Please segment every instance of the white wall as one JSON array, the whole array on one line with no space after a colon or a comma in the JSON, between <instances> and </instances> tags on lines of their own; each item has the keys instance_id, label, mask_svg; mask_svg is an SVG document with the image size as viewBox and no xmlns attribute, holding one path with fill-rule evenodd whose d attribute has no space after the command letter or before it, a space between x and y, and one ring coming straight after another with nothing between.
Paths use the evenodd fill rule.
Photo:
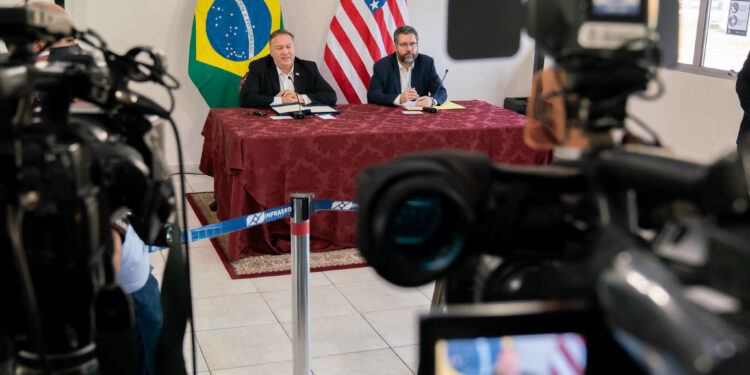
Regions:
<instances>
[{"instance_id":1,"label":"white wall","mask_svg":"<svg viewBox=\"0 0 750 375\"><path fill-rule=\"evenodd\" d=\"M155 46L165 52L171 73L177 77L182 86L175 94L177 102L174 116L181 133L186 164L194 168L199 162L203 140L200 132L209 109L187 75L187 57L195 0L66 0L66 6L78 27L92 28L98 32L116 52L123 52L135 45ZM662 71L661 76L667 90L661 99L651 102L633 99L628 110L642 119L657 131L666 145L679 153L707 161L724 151L733 147L741 115L732 80L706 77L674 71ZM446 22L447 0L408 0L411 22L420 32L420 52L428 54L435 58L438 71L451 70L445 82L451 100L480 99L501 106L505 96L525 96L529 95L533 52L533 44L527 37L522 40L520 52L512 58L465 61L456 61L449 58L446 52ZM302 58L313 60L323 67L323 53L329 24L339 0L280 0L285 27L296 34L297 55ZM160 89L149 87L137 87L143 92L165 102L165 97ZM167 152L169 164L177 164L174 142L168 141ZM0 4L14 4L16 0L0 0Z\"/></svg>"},{"instance_id":2,"label":"white wall","mask_svg":"<svg viewBox=\"0 0 750 375\"><path fill-rule=\"evenodd\" d=\"M662 69L659 74L665 85L664 95L656 101L645 101L637 98L631 99L628 112L642 119L659 134L664 145L679 154L705 162L711 161L726 152L734 150L739 126L743 113L734 89L735 79L715 78L677 71Z\"/></svg>"}]
</instances>

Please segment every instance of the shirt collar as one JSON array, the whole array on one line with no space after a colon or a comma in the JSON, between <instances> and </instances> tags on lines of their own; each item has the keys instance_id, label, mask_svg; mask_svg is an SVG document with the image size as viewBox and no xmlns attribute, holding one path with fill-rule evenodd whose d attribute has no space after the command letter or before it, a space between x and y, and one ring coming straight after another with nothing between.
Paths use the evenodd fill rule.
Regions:
<instances>
[{"instance_id":1,"label":"shirt collar","mask_svg":"<svg viewBox=\"0 0 750 375\"><path fill-rule=\"evenodd\" d=\"M284 77L291 76L293 80L294 77L294 67L292 67L292 68L288 74L283 73L277 65L276 67L277 73L279 77L286 78Z\"/></svg>"},{"instance_id":2,"label":"shirt collar","mask_svg":"<svg viewBox=\"0 0 750 375\"><path fill-rule=\"evenodd\" d=\"M399 69L400 72L405 73L409 72L413 69L414 65L414 63L413 63L407 68L403 66L400 62L397 62Z\"/></svg>"}]
</instances>

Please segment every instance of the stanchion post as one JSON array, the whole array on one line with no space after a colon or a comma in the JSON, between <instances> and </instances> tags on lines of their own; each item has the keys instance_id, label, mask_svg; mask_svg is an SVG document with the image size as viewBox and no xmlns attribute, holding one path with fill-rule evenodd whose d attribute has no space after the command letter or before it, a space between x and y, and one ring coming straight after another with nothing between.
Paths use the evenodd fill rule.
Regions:
<instances>
[{"instance_id":1,"label":"stanchion post","mask_svg":"<svg viewBox=\"0 0 750 375\"><path fill-rule=\"evenodd\" d=\"M292 208L292 214L290 227L292 251L292 290L293 332L292 336L293 354L293 375L310 375L310 317L309 284L310 223L310 217L314 210L314 201L312 193L294 193L290 195Z\"/></svg>"}]
</instances>

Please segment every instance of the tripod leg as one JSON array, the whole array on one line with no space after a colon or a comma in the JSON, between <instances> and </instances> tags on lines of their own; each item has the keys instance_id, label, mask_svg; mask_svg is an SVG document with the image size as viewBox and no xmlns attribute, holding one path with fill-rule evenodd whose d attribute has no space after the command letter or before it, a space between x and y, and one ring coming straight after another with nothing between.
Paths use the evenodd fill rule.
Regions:
<instances>
[{"instance_id":1,"label":"tripod leg","mask_svg":"<svg viewBox=\"0 0 750 375\"><path fill-rule=\"evenodd\" d=\"M445 299L444 282L442 278L435 281L435 283L431 305L430 313L436 313L443 312L446 305Z\"/></svg>"}]
</instances>

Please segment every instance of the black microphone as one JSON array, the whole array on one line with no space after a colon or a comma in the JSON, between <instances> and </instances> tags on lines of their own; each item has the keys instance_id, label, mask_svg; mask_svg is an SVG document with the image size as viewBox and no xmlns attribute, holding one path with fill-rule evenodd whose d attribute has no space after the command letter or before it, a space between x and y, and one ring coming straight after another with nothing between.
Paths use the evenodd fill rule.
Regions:
<instances>
[{"instance_id":1,"label":"black microphone","mask_svg":"<svg viewBox=\"0 0 750 375\"><path fill-rule=\"evenodd\" d=\"M448 72L448 68L447 70L446 68L443 76L440 81L439 88L435 91L434 95L436 95L443 86L443 82ZM437 109L433 106L429 106L431 107L424 107L421 109L425 112L430 113L437 113Z\"/></svg>"},{"instance_id":2,"label":"black microphone","mask_svg":"<svg viewBox=\"0 0 750 375\"><path fill-rule=\"evenodd\" d=\"M303 112L300 101L299 95L297 94L296 87L294 81L291 76L287 76L287 78L291 81L297 102L299 108L298 111L291 112L290 115L295 119L304 119L305 117L305 112Z\"/></svg>"}]
</instances>

